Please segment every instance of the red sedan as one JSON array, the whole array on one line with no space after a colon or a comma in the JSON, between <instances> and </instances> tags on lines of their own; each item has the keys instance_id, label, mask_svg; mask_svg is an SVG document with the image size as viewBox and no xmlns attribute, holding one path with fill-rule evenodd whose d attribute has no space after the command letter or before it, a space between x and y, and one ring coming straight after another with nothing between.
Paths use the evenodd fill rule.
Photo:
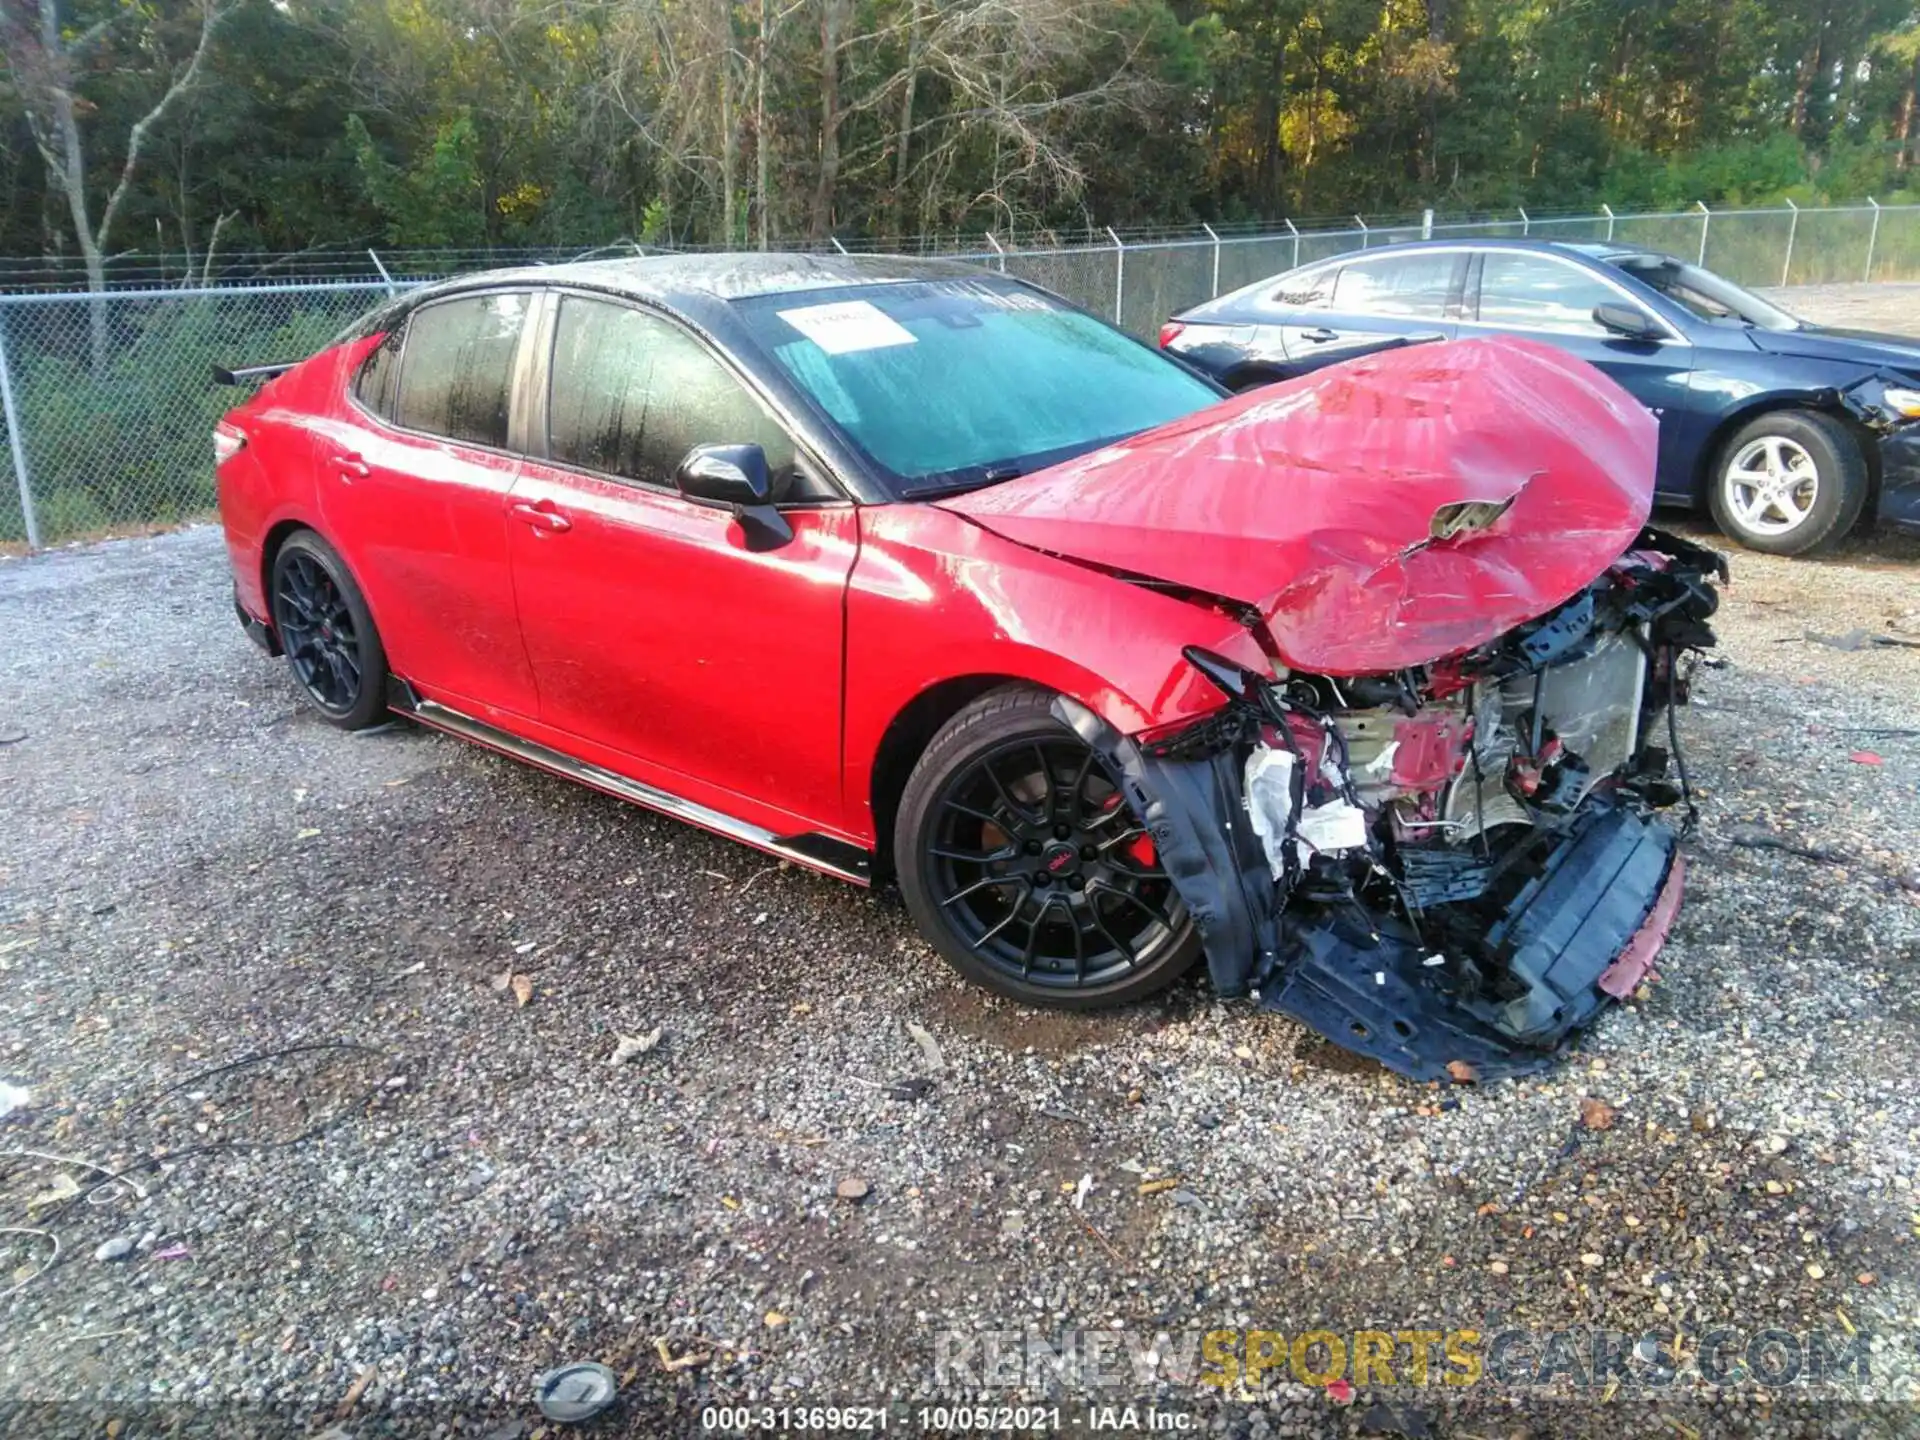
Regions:
<instances>
[{"instance_id":1,"label":"red sedan","mask_svg":"<svg viewBox=\"0 0 1920 1440\"><path fill-rule=\"evenodd\" d=\"M604 262L472 277L394 299L317 357L282 368L217 427L218 485L242 621L335 725L365 727L394 711L802 864L862 883L893 875L920 930L967 977L1024 1001L1091 1007L1165 987L1203 953L1221 992L1248 993L1410 1076L1487 1075L1532 1068L1645 972L1679 902L1677 836L1654 813L1685 797L1673 720L1686 652L1711 644L1715 556L1647 528L1657 433L1648 413L1586 363L1520 340L1472 341L1389 352L1238 398L1034 286L952 264L759 254Z\"/></svg>"}]
</instances>

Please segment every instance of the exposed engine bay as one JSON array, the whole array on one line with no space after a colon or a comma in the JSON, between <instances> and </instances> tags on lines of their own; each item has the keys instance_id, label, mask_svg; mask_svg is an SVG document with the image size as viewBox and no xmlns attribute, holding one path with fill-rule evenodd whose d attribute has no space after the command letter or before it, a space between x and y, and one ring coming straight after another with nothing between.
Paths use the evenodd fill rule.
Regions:
<instances>
[{"instance_id":1,"label":"exposed engine bay","mask_svg":"<svg viewBox=\"0 0 1920 1440\"><path fill-rule=\"evenodd\" d=\"M1058 710L1122 775L1165 869L1198 921L1216 987L1293 1016L1336 1042L1413 1078L1467 1080L1538 1069L1611 998L1626 998L1642 981L1677 909L1684 876L1678 834L1654 815L1679 804L1690 828L1693 810L1672 711L1686 700L1688 658L1711 646L1720 556L1649 527L1615 564L1559 607L1476 649L1390 674L1340 677L1286 671L1263 676L1197 648L1186 656L1228 699L1225 708L1177 731L1126 739L1068 700Z\"/></svg>"}]
</instances>

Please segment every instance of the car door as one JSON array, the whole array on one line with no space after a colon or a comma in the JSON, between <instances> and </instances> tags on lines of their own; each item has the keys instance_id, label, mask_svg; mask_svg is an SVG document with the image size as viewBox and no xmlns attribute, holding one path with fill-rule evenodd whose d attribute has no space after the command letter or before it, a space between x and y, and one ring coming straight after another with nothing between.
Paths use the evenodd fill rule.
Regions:
<instances>
[{"instance_id":1,"label":"car door","mask_svg":"<svg viewBox=\"0 0 1920 1440\"><path fill-rule=\"evenodd\" d=\"M549 295L551 348L528 458L513 488L509 542L522 631L538 688L542 724L614 756L624 771L688 798L774 830L839 829L844 589L858 548L855 513L737 373L698 338L663 314L629 303L558 291ZM772 548L754 550L729 509L687 499L675 489L674 470L693 445L758 443L789 490L782 508L793 538Z\"/></svg>"},{"instance_id":2,"label":"car door","mask_svg":"<svg viewBox=\"0 0 1920 1440\"><path fill-rule=\"evenodd\" d=\"M458 698L473 711L532 717L537 708L532 672L521 642L506 544L505 504L518 467L509 430L512 390L532 294L523 288L452 297L423 305L365 361L355 378L351 419L323 436L321 507L324 526L366 593L393 670L427 693Z\"/></svg>"},{"instance_id":3,"label":"car door","mask_svg":"<svg viewBox=\"0 0 1920 1440\"><path fill-rule=\"evenodd\" d=\"M1462 333L1505 332L1542 340L1572 352L1611 376L1653 412L1659 421L1659 464L1656 488L1664 497L1689 498L1692 488L1685 447L1694 347L1677 329L1653 314L1626 290L1571 259L1539 251L1491 250L1480 253L1469 281L1469 322L1463 324ZM1610 331L1593 319L1593 308L1600 303L1628 304L1648 315L1663 331L1659 339L1630 339Z\"/></svg>"},{"instance_id":4,"label":"car door","mask_svg":"<svg viewBox=\"0 0 1920 1440\"><path fill-rule=\"evenodd\" d=\"M1456 328L1455 315L1466 253L1452 250L1422 250L1404 254L1354 257L1309 273L1300 281L1283 281L1270 301L1287 312L1281 334L1290 372L1298 374L1362 353L1396 337L1429 336L1452 338Z\"/></svg>"}]
</instances>

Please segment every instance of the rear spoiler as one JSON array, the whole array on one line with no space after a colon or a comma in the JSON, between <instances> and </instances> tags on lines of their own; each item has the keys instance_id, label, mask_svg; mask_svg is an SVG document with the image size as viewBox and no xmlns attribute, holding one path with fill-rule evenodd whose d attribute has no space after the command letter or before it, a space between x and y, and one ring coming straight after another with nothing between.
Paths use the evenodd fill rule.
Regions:
<instances>
[{"instance_id":1,"label":"rear spoiler","mask_svg":"<svg viewBox=\"0 0 1920 1440\"><path fill-rule=\"evenodd\" d=\"M214 365L211 370L215 384L233 386L270 379L291 370L301 361L284 362L231 368Z\"/></svg>"}]
</instances>

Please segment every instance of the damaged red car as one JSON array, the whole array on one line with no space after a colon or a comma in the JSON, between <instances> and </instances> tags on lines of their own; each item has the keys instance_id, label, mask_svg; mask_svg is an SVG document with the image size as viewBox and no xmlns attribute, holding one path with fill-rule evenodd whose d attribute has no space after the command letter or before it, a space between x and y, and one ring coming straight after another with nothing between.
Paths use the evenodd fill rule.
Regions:
<instances>
[{"instance_id":1,"label":"damaged red car","mask_svg":"<svg viewBox=\"0 0 1920 1440\"><path fill-rule=\"evenodd\" d=\"M606 261L473 277L396 297L311 360L230 374L266 382L217 427L217 478L241 621L334 724L365 727L395 712L810 867L865 884L892 876L925 938L966 977L1022 1001L1073 1006L1119 1003L1165 987L1203 955L1213 981L1418 1079L1509 1074L1547 1063L1572 1032L1643 977L1679 905L1683 866L1667 807L1690 809L1674 720L1691 654L1711 644L1718 556L1647 526L1655 465L1655 421L1611 379L1555 349L1502 338L1384 352L1239 398L1040 289L957 265L879 258L758 255Z\"/></svg>"}]
</instances>

